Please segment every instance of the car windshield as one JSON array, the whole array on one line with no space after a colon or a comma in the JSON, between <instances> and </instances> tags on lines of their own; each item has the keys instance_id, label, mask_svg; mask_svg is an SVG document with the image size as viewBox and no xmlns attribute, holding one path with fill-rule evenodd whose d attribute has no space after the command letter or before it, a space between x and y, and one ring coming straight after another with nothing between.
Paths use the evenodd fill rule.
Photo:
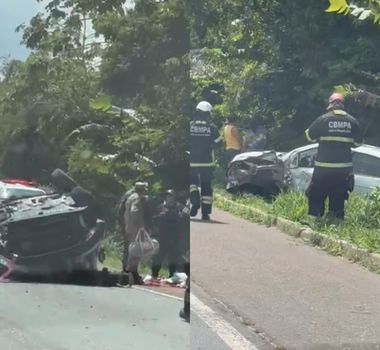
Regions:
<instances>
[{"instance_id":1,"label":"car windshield","mask_svg":"<svg viewBox=\"0 0 380 350\"><path fill-rule=\"evenodd\" d=\"M29 188L5 188L0 191L0 199L13 199L26 198L36 196L44 195L46 193L42 190L35 189Z\"/></svg>"}]
</instances>

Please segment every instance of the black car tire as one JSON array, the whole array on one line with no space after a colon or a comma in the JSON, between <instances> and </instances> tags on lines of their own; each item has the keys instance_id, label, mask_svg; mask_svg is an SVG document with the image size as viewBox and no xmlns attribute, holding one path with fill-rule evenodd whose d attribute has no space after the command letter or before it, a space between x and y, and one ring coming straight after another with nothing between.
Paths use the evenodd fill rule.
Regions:
<instances>
[{"instance_id":1,"label":"black car tire","mask_svg":"<svg viewBox=\"0 0 380 350\"><path fill-rule=\"evenodd\" d=\"M62 170L58 168L51 174L51 176L53 185L59 190L64 192L66 193L71 191L76 187L79 185L68 175Z\"/></svg>"},{"instance_id":2,"label":"black car tire","mask_svg":"<svg viewBox=\"0 0 380 350\"><path fill-rule=\"evenodd\" d=\"M69 194L74 201L76 206L83 207L87 207L87 208L83 216L86 223L90 228L95 227L97 219L102 219L103 217L98 203L91 193L90 193L79 186L75 186Z\"/></svg>"}]
</instances>

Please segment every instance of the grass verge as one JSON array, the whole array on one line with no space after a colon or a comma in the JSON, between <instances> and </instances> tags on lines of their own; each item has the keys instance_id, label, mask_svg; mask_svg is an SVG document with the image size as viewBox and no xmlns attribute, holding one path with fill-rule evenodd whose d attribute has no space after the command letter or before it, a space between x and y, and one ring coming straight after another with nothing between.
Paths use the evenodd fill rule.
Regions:
<instances>
[{"instance_id":1,"label":"grass verge","mask_svg":"<svg viewBox=\"0 0 380 350\"><path fill-rule=\"evenodd\" d=\"M217 190L215 205L236 215L254 222L269 224L279 217L284 218L296 223L300 223L305 220L307 220L311 229L332 238L349 242L358 247L365 249L369 252L380 253L380 190L376 190L368 196L360 196L356 194L352 194L346 204L346 219L343 221L335 221L325 217L319 220L309 220L307 213L307 198L303 193L297 192L285 192L280 194L273 201L266 201L253 195L243 195L237 196L231 195L224 191ZM342 249L335 246L330 249L332 254L340 255ZM222 199L228 199L243 206L235 207ZM250 208L258 209L251 211Z\"/></svg>"}]
</instances>

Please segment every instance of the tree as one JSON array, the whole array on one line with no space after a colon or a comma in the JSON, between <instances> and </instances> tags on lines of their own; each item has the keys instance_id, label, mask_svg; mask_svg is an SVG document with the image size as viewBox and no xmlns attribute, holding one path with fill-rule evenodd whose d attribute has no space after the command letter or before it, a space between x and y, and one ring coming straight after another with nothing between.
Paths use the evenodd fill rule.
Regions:
<instances>
[{"instance_id":1,"label":"tree","mask_svg":"<svg viewBox=\"0 0 380 350\"><path fill-rule=\"evenodd\" d=\"M222 85L224 102L217 110L217 117L223 118L230 113L236 113L240 118L243 126L245 119L258 115L263 116L269 128L270 145L283 151L304 143L304 130L316 117L324 112L328 96L339 85L350 84L360 90L371 91L377 86L374 78L379 70L379 42L377 28L368 21L361 21L353 24L349 17L341 16L334 16L324 13L327 2L307 2L299 0L291 0L264 2L259 1L239 2L230 0L227 6L232 7L220 18L223 5L216 1L204 8L200 7L200 18L208 18L207 31L199 21L193 37L194 49L208 54L202 60L213 67L213 75L193 78L194 89L199 97L204 88L216 82ZM367 141L376 144L380 143L379 137L371 133L377 124L377 110L358 104L356 99L349 99L349 109L366 126L371 125L367 134ZM205 44L212 45L210 50L203 49Z\"/></svg>"},{"instance_id":2,"label":"tree","mask_svg":"<svg viewBox=\"0 0 380 350\"><path fill-rule=\"evenodd\" d=\"M4 65L3 79L0 83L0 112L3 127L0 133L0 142L2 146L2 167L5 176L32 177L47 183L50 170L57 166L65 168L88 189L93 191L110 209L125 188L140 179L149 180L157 191L163 186L172 187L183 190L188 188L186 155L190 88L189 79L189 38L188 11L184 0L173 0L158 2L151 0L137 0L135 8L125 8L123 0L51 0L44 11L33 17L28 25L22 25L17 29L23 32L24 44L33 51L25 62L12 61ZM132 118L130 113L121 113L111 106L119 106L134 111L139 118ZM99 102L110 106L99 108Z\"/></svg>"}]
</instances>

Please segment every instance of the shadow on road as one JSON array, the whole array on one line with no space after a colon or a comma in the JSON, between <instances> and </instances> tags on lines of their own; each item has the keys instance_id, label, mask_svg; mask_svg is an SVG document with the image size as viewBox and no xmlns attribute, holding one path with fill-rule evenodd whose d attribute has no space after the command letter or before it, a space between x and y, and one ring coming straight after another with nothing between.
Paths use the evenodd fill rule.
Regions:
<instances>
[{"instance_id":1,"label":"shadow on road","mask_svg":"<svg viewBox=\"0 0 380 350\"><path fill-rule=\"evenodd\" d=\"M227 225L228 223L223 222L215 220L206 221L200 220L202 219L191 218L191 219L192 222L196 222L206 224L214 224Z\"/></svg>"},{"instance_id":2,"label":"shadow on road","mask_svg":"<svg viewBox=\"0 0 380 350\"><path fill-rule=\"evenodd\" d=\"M109 287L114 287L120 285L128 285L128 276L120 273L111 273L108 269L104 268L102 271L77 271L70 273L63 273L51 275L24 274L16 273L12 274L9 279L9 282L28 283L43 283L75 285L86 286Z\"/></svg>"}]
</instances>

